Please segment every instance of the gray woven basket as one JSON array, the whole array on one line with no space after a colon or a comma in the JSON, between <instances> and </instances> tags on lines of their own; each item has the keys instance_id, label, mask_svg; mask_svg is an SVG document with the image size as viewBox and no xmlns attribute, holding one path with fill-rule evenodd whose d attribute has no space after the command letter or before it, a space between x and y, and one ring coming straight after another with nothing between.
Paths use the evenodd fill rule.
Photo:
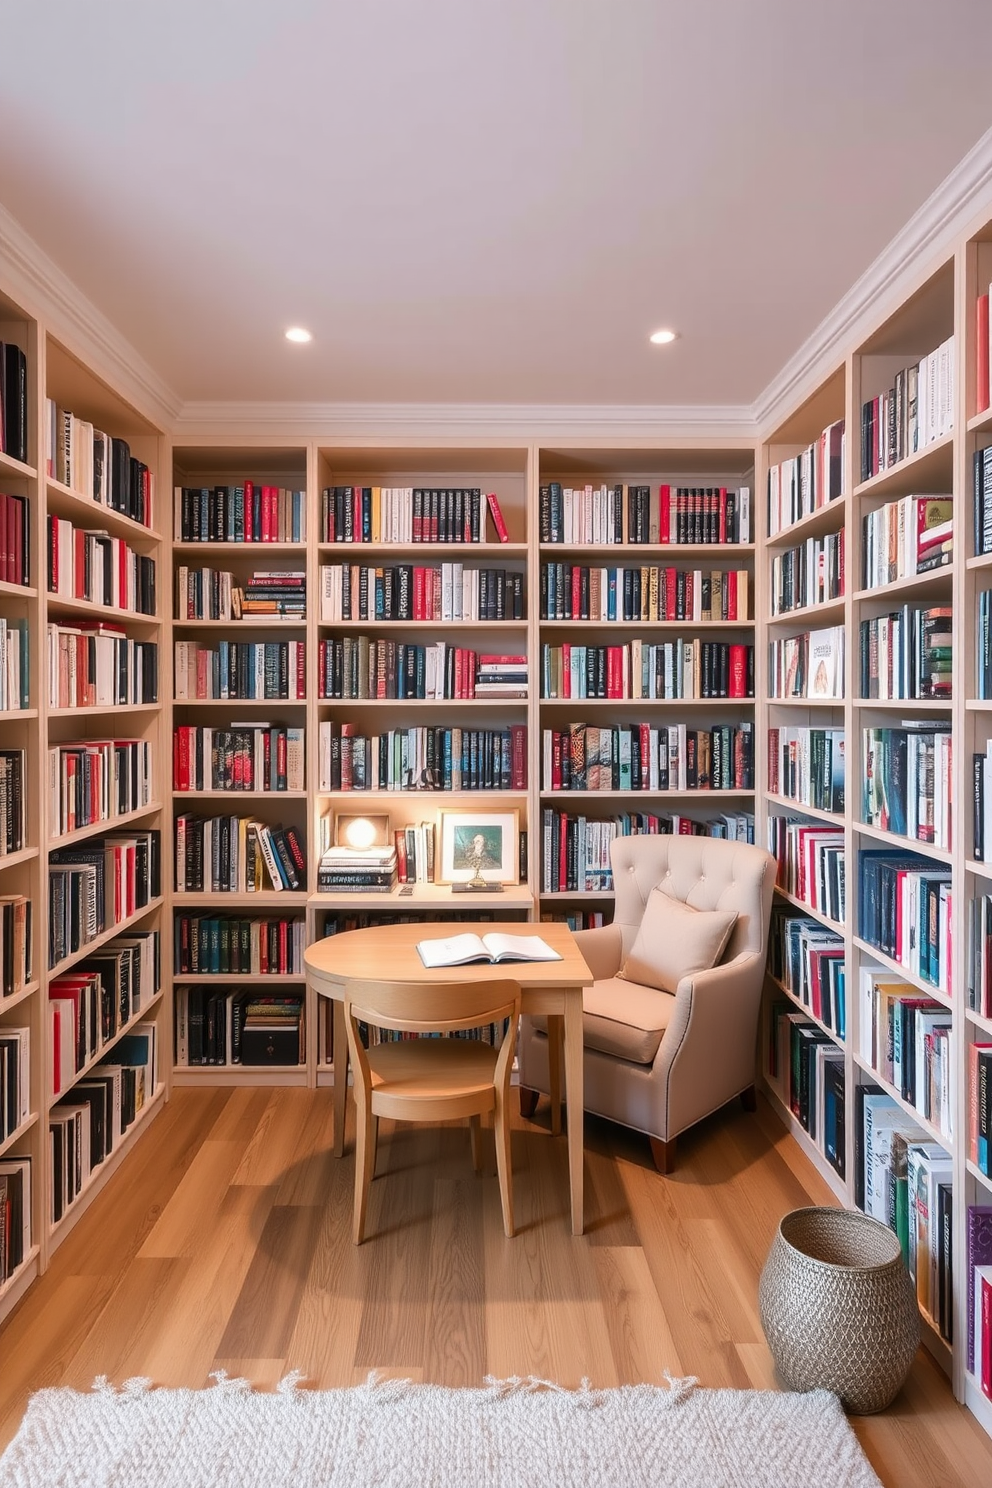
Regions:
<instances>
[{"instance_id":1,"label":"gray woven basket","mask_svg":"<svg viewBox=\"0 0 992 1488\"><path fill-rule=\"evenodd\" d=\"M835 1392L849 1411L862 1415L887 1408L904 1383L920 1341L918 1302L895 1233L882 1223L860 1213L822 1206L791 1211L782 1219L759 1282L759 1304L762 1326L781 1381L790 1389L800 1391L822 1388Z\"/></svg>"}]
</instances>

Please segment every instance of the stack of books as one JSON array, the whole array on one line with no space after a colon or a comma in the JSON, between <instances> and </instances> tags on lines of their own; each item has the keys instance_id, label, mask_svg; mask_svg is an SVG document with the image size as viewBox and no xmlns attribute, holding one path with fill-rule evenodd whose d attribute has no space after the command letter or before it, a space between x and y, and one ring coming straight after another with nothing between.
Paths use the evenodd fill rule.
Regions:
<instances>
[{"instance_id":1,"label":"stack of books","mask_svg":"<svg viewBox=\"0 0 992 1488\"><path fill-rule=\"evenodd\" d=\"M397 855L395 845L356 850L347 846L332 846L325 850L318 867L318 892L391 892L398 882Z\"/></svg>"},{"instance_id":2,"label":"stack of books","mask_svg":"<svg viewBox=\"0 0 992 1488\"><path fill-rule=\"evenodd\" d=\"M305 618L306 610L305 575L304 571L256 571L247 581L243 589L236 586L232 593L235 619L251 616L263 616Z\"/></svg>"},{"instance_id":3,"label":"stack of books","mask_svg":"<svg viewBox=\"0 0 992 1488\"><path fill-rule=\"evenodd\" d=\"M483 654L478 655L476 669L474 692L476 698L491 697L526 698L528 691L528 663L526 655Z\"/></svg>"}]
</instances>

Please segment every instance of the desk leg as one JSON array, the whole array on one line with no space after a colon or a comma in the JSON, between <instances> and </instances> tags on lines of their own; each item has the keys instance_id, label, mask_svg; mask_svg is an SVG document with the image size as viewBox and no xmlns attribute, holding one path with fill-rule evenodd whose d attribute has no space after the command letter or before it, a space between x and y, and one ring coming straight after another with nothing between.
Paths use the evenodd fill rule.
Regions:
<instances>
[{"instance_id":1,"label":"desk leg","mask_svg":"<svg viewBox=\"0 0 992 1488\"><path fill-rule=\"evenodd\" d=\"M583 1234L584 1222L584 1113L583 1084L583 1006L581 994L565 996L564 1026L565 1093L568 1110L567 1133L571 1202L572 1234Z\"/></svg>"},{"instance_id":2,"label":"desk leg","mask_svg":"<svg viewBox=\"0 0 992 1488\"><path fill-rule=\"evenodd\" d=\"M556 1136L562 1132L562 1081L561 1076L562 1016L550 1013L547 1018L550 1100L551 1100L551 1132Z\"/></svg>"},{"instance_id":3,"label":"desk leg","mask_svg":"<svg viewBox=\"0 0 992 1488\"><path fill-rule=\"evenodd\" d=\"M344 1153L345 1125L349 1062L346 1023L342 1001L336 997L333 1001L333 1063L334 1067L333 1106L334 1115L333 1150L335 1157L341 1157Z\"/></svg>"}]
</instances>

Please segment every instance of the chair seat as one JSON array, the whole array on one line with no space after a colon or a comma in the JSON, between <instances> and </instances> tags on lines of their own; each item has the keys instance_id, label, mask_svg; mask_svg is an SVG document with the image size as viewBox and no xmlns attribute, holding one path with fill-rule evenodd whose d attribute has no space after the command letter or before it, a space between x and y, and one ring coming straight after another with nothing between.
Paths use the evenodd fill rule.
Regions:
<instances>
[{"instance_id":1,"label":"chair seat","mask_svg":"<svg viewBox=\"0 0 992 1488\"><path fill-rule=\"evenodd\" d=\"M373 1097L388 1087L389 1093L402 1096L404 1100L430 1101L445 1097L456 1099L492 1089L498 1050L482 1040L458 1038L419 1038L389 1041L371 1047L368 1051Z\"/></svg>"},{"instance_id":2,"label":"chair seat","mask_svg":"<svg viewBox=\"0 0 992 1488\"><path fill-rule=\"evenodd\" d=\"M583 992L583 1043L587 1047L634 1064L650 1065L654 1059L675 1007L675 996L617 977L598 980ZM546 1034L548 1021L542 1014L533 1018L534 1025Z\"/></svg>"}]
</instances>

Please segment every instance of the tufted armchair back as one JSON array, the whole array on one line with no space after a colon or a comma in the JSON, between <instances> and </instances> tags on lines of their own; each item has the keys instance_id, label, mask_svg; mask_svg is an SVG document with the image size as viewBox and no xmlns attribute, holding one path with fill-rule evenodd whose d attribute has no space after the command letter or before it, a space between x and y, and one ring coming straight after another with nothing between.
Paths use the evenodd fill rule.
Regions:
<instances>
[{"instance_id":1,"label":"tufted armchair back","mask_svg":"<svg viewBox=\"0 0 992 1488\"><path fill-rule=\"evenodd\" d=\"M622 937L621 963L636 937L651 890L658 884L676 899L698 910L736 910L738 917L722 959L726 963L746 951L764 956L768 914L774 881L775 864L768 853L754 845L698 836L678 835L635 835L615 838L610 847L615 889L614 922Z\"/></svg>"}]
</instances>

